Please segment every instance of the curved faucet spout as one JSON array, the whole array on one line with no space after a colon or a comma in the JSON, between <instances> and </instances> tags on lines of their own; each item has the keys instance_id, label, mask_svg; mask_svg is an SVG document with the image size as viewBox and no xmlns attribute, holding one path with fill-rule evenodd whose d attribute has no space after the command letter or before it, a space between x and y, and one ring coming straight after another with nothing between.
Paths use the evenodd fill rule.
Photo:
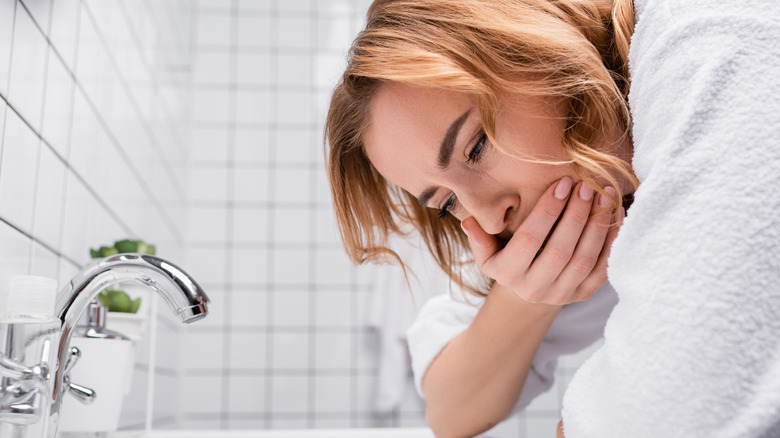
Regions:
<instances>
[{"instance_id":1,"label":"curved faucet spout","mask_svg":"<svg viewBox=\"0 0 780 438\"><path fill-rule=\"evenodd\" d=\"M56 312L63 325L72 327L80 318L90 302L105 288L120 282L134 281L150 288L161 294L174 313L187 323L196 321L206 316L209 299L197 283L182 270L173 264L155 256L143 254L118 254L97 261L87 267L67 284L60 293L56 308Z\"/></svg>"},{"instance_id":2,"label":"curved faucet spout","mask_svg":"<svg viewBox=\"0 0 780 438\"><path fill-rule=\"evenodd\" d=\"M143 254L118 254L97 261L88 266L74 278L60 292L56 306L56 313L62 323L61 335L58 350L58 357L62 363L66 358L72 331L92 300L96 298L100 291L117 283L133 281L148 287L162 295L175 315L179 316L183 322L188 323L196 321L206 316L209 299L197 283L182 270L173 264L155 256ZM59 407L63 390L63 365L56 372L54 384L55 388L53 395L54 403L53 408L55 412Z\"/></svg>"}]
</instances>

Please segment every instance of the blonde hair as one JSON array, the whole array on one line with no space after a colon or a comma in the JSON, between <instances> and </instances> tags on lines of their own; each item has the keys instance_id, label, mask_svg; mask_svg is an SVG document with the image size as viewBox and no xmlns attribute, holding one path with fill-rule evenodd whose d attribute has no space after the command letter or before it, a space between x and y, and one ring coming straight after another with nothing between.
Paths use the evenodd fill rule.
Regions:
<instances>
[{"instance_id":1,"label":"blonde hair","mask_svg":"<svg viewBox=\"0 0 780 438\"><path fill-rule=\"evenodd\" d=\"M372 165L364 153L363 135L368 126L372 99L379 87L389 81L466 93L474 98L487 136L495 145L495 121L500 102L498 96L510 92L559 97L568 102L568 116L562 146L579 177L595 186L594 175L619 188L615 173L638 185L629 163L616 156L615 133L629 134L630 118L626 98L629 86L628 47L633 28L633 0L488 0L376 0L368 11L366 28L355 38L344 75L333 93L326 122L327 166L336 217L346 252L355 263L393 259L404 265L398 256L386 246L390 233L401 233L401 224L409 222L415 225L437 263L457 285L481 295L486 285L465 280L464 268L473 268L467 239L455 217L438 218L438 211L420 206L412 195L385 180Z\"/></svg>"}]
</instances>

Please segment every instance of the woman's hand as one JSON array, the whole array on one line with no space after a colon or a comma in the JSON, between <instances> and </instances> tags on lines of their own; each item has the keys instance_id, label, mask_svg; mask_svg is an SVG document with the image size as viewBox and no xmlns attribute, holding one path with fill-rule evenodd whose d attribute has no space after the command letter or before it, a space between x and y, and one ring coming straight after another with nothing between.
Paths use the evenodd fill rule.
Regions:
<instances>
[{"instance_id":1,"label":"woman's hand","mask_svg":"<svg viewBox=\"0 0 780 438\"><path fill-rule=\"evenodd\" d=\"M545 192L531 212L503 248L498 237L485 232L473 217L462 220L462 227L469 236L469 240L475 260L484 273L503 286L512 290L525 300L532 303L559 305L585 300L591 297L607 279L606 268L611 246L619 227L610 225L622 223L624 212L622 207L617 208L609 197L597 193L588 185L581 181L571 191L572 179L565 177ZM604 190L613 197L617 194L611 186Z\"/></svg>"}]
</instances>

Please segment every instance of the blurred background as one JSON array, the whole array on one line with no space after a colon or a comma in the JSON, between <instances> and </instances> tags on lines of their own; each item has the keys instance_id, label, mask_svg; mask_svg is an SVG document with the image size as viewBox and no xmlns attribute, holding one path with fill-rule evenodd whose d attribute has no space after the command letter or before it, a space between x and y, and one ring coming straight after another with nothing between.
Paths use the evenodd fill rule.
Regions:
<instances>
[{"instance_id":1,"label":"blurred background","mask_svg":"<svg viewBox=\"0 0 780 438\"><path fill-rule=\"evenodd\" d=\"M415 269L420 278L411 294L396 267L353 267L344 254L333 218L323 159L323 123L330 93L344 67L350 42L362 25L368 0L0 0L0 288L15 274L45 275L65 283L89 262L89 249L128 237L155 243L158 255L179 265L195 277L212 299L209 317L188 327L177 323L163 307L137 347L132 389L123 402L120 429L142 429L149 420L155 429L266 429L424 426L424 404L411 385L402 333L427 296L449 292L446 279L423 263ZM559 417L560 395L584 354L561 360L556 386L522 414L506 421L484 436L552 436Z\"/></svg>"}]
</instances>

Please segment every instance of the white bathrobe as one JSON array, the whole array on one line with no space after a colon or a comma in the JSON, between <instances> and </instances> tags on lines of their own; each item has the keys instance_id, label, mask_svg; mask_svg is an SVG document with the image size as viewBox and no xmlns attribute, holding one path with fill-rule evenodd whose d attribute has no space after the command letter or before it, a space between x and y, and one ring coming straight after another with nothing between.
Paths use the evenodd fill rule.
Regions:
<instances>
[{"instance_id":1,"label":"white bathrobe","mask_svg":"<svg viewBox=\"0 0 780 438\"><path fill-rule=\"evenodd\" d=\"M641 184L611 254L609 276L620 300L606 325L604 345L578 371L565 394L563 414L566 438L780 437L780 53L779 0L635 0L637 23L631 46L631 104L635 153L633 163ZM614 300L608 284L589 301L564 306L536 355L516 411L551 385L556 356L583 348L598 338ZM470 324L479 309L443 295L428 302L407 334L418 391L423 374L442 348Z\"/></svg>"},{"instance_id":2,"label":"white bathrobe","mask_svg":"<svg viewBox=\"0 0 780 438\"><path fill-rule=\"evenodd\" d=\"M606 325L604 345L578 370L564 397L563 417L566 438L780 437L780 0L635 0L637 25L631 44L630 63L632 84L629 99L633 117L634 167L641 184L611 252L609 278L620 299Z\"/></svg>"}]
</instances>

